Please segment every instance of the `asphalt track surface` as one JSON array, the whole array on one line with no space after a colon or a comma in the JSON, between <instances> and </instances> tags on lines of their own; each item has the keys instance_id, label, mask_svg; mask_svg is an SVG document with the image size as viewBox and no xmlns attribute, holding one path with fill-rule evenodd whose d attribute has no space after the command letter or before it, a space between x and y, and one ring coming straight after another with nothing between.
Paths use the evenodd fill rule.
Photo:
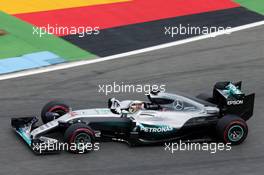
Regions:
<instances>
[{"instance_id":1,"label":"asphalt track surface","mask_svg":"<svg viewBox=\"0 0 264 175\"><path fill-rule=\"evenodd\" d=\"M218 37L133 56L126 58L77 67L70 69L19 78L0 82L0 114L1 118L0 127L0 174L24 175L37 174L130 174L191 174L256 174L262 174L264 167L264 137L263 133L264 87L264 26ZM166 84L167 91L173 92L176 90L195 95L201 92L210 92L214 83L223 80L243 80L245 92L256 92L256 101L254 117L248 123L250 131L247 140L241 145L233 147L231 151L218 152L214 154L204 151L178 151L173 154L164 151L164 147L160 146L131 148L124 143L102 143L99 151L83 155L76 155L64 152L58 155L38 156L33 154L11 129L10 124L10 118L32 115L38 115L42 106L51 99L60 99L70 102L75 109L82 108L105 107L108 98L114 96L120 99L135 99L143 96L139 94L113 94L106 96L98 92L98 85L115 82L127 82L137 84L142 83L162 83Z\"/></svg>"}]
</instances>

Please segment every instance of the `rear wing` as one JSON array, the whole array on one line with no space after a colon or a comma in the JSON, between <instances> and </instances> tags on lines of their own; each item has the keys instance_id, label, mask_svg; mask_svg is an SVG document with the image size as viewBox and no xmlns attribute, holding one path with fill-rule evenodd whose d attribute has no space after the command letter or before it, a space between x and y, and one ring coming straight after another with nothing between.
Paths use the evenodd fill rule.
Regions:
<instances>
[{"instance_id":1,"label":"rear wing","mask_svg":"<svg viewBox=\"0 0 264 175\"><path fill-rule=\"evenodd\" d=\"M242 81L234 83L225 81L227 82L219 82L215 84L213 91L213 102L218 105L219 109L220 107L221 113L222 115L229 114L234 114L239 116L245 120L248 120L253 114L254 107L255 95L254 93L247 95L244 94L241 89L242 87Z\"/></svg>"}]
</instances>

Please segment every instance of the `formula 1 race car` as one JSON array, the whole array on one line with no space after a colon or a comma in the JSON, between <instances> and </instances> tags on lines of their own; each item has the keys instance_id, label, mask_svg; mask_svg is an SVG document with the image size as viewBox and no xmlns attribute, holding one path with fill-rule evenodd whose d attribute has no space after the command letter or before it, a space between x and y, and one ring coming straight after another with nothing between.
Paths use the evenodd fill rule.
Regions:
<instances>
[{"instance_id":1,"label":"formula 1 race car","mask_svg":"<svg viewBox=\"0 0 264 175\"><path fill-rule=\"evenodd\" d=\"M58 140L47 136L47 134L57 131L62 131L64 134L64 142L70 144L74 143L78 145L82 143L94 143L97 141L123 141L132 146L138 145L155 144L180 140L190 140L194 142L199 141L207 141L214 140L235 145L242 143L247 138L248 128L246 122L253 114L254 102L255 94L245 95L241 90L241 82L234 83L228 82L217 82L214 87L212 95L201 94L196 97L189 97L185 95L174 94L162 92L151 92L148 96L148 102L127 100L123 101L119 101L114 98L109 99L108 104L108 108L102 108L78 110L72 111L69 105L56 101L52 101L45 105L41 112L41 117L44 124L40 126L35 125L38 120L36 117L18 118L12 118L11 125L15 130L31 148L40 143L46 145L53 143L58 143ZM78 146L77 150L69 150L73 152L79 153ZM36 152L39 150L32 149Z\"/></svg>"}]
</instances>

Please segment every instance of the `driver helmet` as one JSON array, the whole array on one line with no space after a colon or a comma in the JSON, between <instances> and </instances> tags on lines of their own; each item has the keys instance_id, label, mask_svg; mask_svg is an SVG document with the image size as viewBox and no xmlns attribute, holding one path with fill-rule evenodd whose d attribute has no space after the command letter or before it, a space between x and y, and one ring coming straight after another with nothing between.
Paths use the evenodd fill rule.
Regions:
<instances>
[{"instance_id":1,"label":"driver helmet","mask_svg":"<svg viewBox=\"0 0 264 175\"><path fill-rule=\"evenodd\" d=\"M142 101L132 101L129 106L129 111L130 113L134 113L142 109L144 109L144 102Z\"/></svg>"}]
</instances>

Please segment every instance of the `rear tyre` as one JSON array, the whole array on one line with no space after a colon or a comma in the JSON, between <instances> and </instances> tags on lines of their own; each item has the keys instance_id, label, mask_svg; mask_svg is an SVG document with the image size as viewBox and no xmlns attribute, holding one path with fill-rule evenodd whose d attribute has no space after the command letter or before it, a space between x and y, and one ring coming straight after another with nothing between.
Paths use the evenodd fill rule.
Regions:
<instances>
[{"instance_id":1,"label":"rear tyre","mask_svg":"<svg viewBox=\"0 0 264 175\"><path fill-rule=\"evenodd\" d=\"M92 150L93 149L94 137L94 133L92 129L85 124L83 123L74 123L76 124L72 124L69 128L67 128L65 132L64 137L65 142L69 144L69 152L75 153L77 154L86 153Z\"/></svg>"},{"instance_id":2,"label":"rear tyre","mask_svg":"<svg viewBox=\"0 0 264 175\"><path fill-rule=\"evenodd\" d=\"M49 122L57 118L52 118L51 118L46 115L48 112L57 113L58 115L57 119L59 117L64 115L64 114L68 113L70 108L69 105L65 104L64 102L56 101L51 101L45 105L42 109L41 114L42 121L44 124Z\"/></svg>"},{"instance_id":3,"label":"rear tyre","mask_svg":"<svg viewBox=\"0 0 264 175\"><path fill-rule=\"evenodd\" d=\"M248 128L246 122L241 118L237 116L233 115L227 115L225 116L219 120L216 127L219 138L225 143L231 143L232 145L236 145L240 144L246 139L248 132Z\"/></svg>"}]
</instances>

